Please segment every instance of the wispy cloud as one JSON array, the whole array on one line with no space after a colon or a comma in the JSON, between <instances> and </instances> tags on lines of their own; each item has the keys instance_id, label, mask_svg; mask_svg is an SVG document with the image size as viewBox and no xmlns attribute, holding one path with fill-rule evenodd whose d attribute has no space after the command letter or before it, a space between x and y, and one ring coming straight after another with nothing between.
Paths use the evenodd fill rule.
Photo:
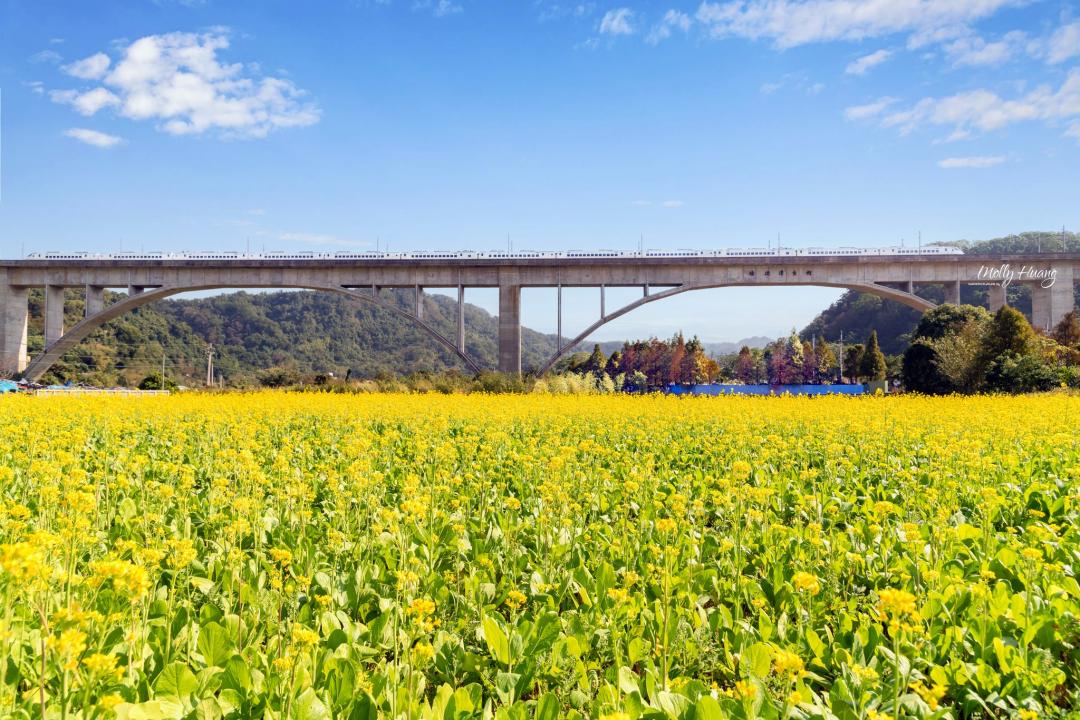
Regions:
<instances>
[{"instance_id":1,"label":"wispy cloud","mask_svg":"<svg viewBox=\"0 0 1080 720\"><path fill-rule=\"evenodd\" d=\"M58 52L50 49L45 49L30 56L29 61L33 63L38 63L59 64L63 58Z\"/></svg>"},{"instance_id":2,"label":"wispy cloud","mask_svg":"<svg viewBox=\"0 0 1080 720\"><path fill-rule=\"evenodd\" d=\"M90 145L101 148L110 148L122 143L122 138L90 129L82 128L72 128L65 131L64 135Z\"/></svg>"},{"instance_id":3,"label":"wispy cloud","mask_svg":"<svg viewBox=\"0 0 1080 720\"><path fill-rule=\"evenodd\" d=\"M430 11L433 16L439 18L445 17L463 12L463 6L452 0L414 0L412 7L413 11ZM384 5L389 4L390 0L376 0L376 4Z\"/></svg>"},{"instance_id":4,"label":"wispy cloud","mask_svg":"<svg viewBox=\"0 0 1080 720\"><path fill-rule=\"evenodd\" d=\"M845 69L846 74L862 76L872 68L888 60L892 54L891 50L881 49L861 57L847 65Z\"/></svg>"},{"instance_id":5,"label":"wispy cloud","mask_svg":"<svg viewBox=\"0 0 1080 720\"><path fill-rule=\"evenodd\" d=\"M915 46L956 36L971 23L989 16L1006 6L1019 4L1024 0L864 0L857 2L850 0L735 0L724 2L705 1L698 8L696 18L716 37L736 37L771 40L778 48L788 48L810 43L838 40L860 40L900 33L910 33L909 44Z\"/></svg>"},{"instance_id":6,"label":"wispy cloud","mask_svg":"<svg viewBox=\"0 0 1080 720\"><path fill-rule=\"evenodd\" d=\"M84 79L97 79L102 84L89 90L55 90L49 96L56 102L70 105L83 115L90 116L107 107L114 107L121 116L134 120L155 120L160 130L175 135L198 134L210 131L229 137L263 137L277 129L309 125L318 122L320 115L318 107L304 99L305 93L287 79L260 75L254 64L224 64L217 55L230 46L227 33L221 29L201 34L179 33L146 36L122 48L119 59L114 63L106 53L98 53L65 66L66 73Z\"/></svg>"},{"instance_id":7,"label":"wispy cloud","mask_svg":"<svg viewBox=\"0 0 1080 720\"><path fill-rule=\"evenodd\" d=\"M684 201L680 200L666 200L661 203L663 208L672 209L680 208L685 205Z\"/></svg>"},{"instance_id":8,"label":"wispy cloud","mask_svg":"<svg viewBox=\"0 0 1080 720\"><path fill-rule=\"evenodd\" d=\"M659 23L652 28L646 38L646 42L654 45L667 39L672 35L673 30L677 29L685 33L689 32L693 21L689 15L677 10L669 9L665 14Z\"/></svg>"},{"instance_id":9,"label":"wispy cloud","mask_svg":"<svg viewBox=\"0 0 1080 720\"><path fill-rule=\"evenodd\" d=\"M848 107L844 111L844 115L847 120L862 120L878 116L883 112L892 104L896 102L895 98L886 96L866 104Z\"/></svg>"},{"instance_id":10,"label":"wispy cloud","mask_svg":"<svg viewBox=\"0 0 1080 720\"><path fill-rule=\"evenodd\" d=\"M954 67L964 67L997 66L1003 64L1024 51L1028 44L1027 34L1018 30L1006 34L999 40L989 42L979 36L974 34L959 38L944 45L944 50L947 58Z\"/></svg>"},{"instance_id":11,"label":"wispy cloud","mask_svg":"<svg viewBox=\"0 0 1080 720\"><path fill-rule=\"evenodd\" d=\"M77 78L94 80L101 79L105 74L108 69L111 62L109 56L100 52L83 59L64 66L63 71L72 76Z\"/></svg>"},{"instance_id":12,"label":"wispy cloud","mask_svg":"<svg viewBox=\"0 0 1080 720\"><path fill-rule=\"evenodd\" d=\"M763 95L771 95L782 89L787 88L803 92L807 95L816 95L826 88L824 83L813 81L804 71L785 73L778 81L762 84L759 88L759 92Z\"/></svg>"},{"instance_id":13,"label":"wispy cloud","mask_svg":"<svg viewBox=\"0 0 1080 720\"><path fill-rule=\"evenodd\" d=\"M1047 61L1053 64L1058 64L1080 55L1080 20L1058 28L1048 40Z\"/></svg>"},{"instance_id":14,"label":"wispy cloud","mask_svg":"<svg viewBox=\"0 0 1080 720\"><path fill-rule=\"evenodd\" d=\"M600 22L599 29L599 34L616 35L630 35L634 33L634 28L632 23L634 15L634 11L627 7L622 7L607 11Z\"/></svg>"},{"instance_id":15,"label":"wispy cloud","mask_svg":"<svg viewBox=\"0 0 1080 720\"><path fill-rule=\"evenodd\" d=\"M977 169L993 167L1002 163L1006 160L1004 156L969 156L967 157L961 157L947 158L938 162L938 166L944 169Z\"/></svg>"},{"instance_id":16,"label":"wispy cloud","mask_svg":"<svg viewBox=\"0 0 1080 720\"><path fill-rule=\"evenodd\" d=\"M882 121L883 126L897 128L905 135L924 125L951 126L958 137L966 137L975 132L991 132L1020 122L1031 121L1042 121L1050 123L1065 121L1072 123L1067 134L1072 134L1075 126L1080 123L1080 68L1073 68L1057 90L1044 85L1014 99L1007 99L987 89L978 89L939 98L923 98L910 108L887 115Z\"/></svg>"}]
</instances>

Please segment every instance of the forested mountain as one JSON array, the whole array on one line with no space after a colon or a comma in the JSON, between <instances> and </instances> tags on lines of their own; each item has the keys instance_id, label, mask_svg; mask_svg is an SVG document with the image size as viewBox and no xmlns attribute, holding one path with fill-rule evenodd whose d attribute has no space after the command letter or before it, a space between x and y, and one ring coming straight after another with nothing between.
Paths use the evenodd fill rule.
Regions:
<instances>
[{"instance_id":1,"label":"forested mountain","mask_svg":"<svg viewBox=\"0 0 1080 720\"><path fill-rule=\"evenodd\" d=\"M871 295L848 291L803 329L800 335L805 339L822 336L835 342L843 331L845 342L865 342L872 330L877 329L881 350L887 354L899 354L908 346L910 337L922 314L912 308ZM1029 232L983 241L961 241L937 244L959 247L969 254L984 254L1018 252L1040 252L1080 251L1080 234L1055 232ZM1019 284L1009 286L1008 303L1030 317L1031 309L1030 289ZM962 286L961 303L986 306L987 289L977 286ZM943 298L943 289L935 286L916 286L916 294L939 303Z\"/></svg>"},{"instance_id":2,"label":"forested mountain","mask_svg":"<svg viewBox=\"0 0 1080 720\"><path fill-rule=\"evenodd\" d=\"M436 372L455 368L469 372L459 359L410 321L368 303L329 293L303 291L263 293L238 292L197 299L163 300L128 313L98 329L56 365L48 380L76 379L96 384L133 383L159 370L164 356L167 376L189 383L205 379L205 349L208 341L215 346L215 367L233 384L253 382L257 371L274 366L290 367L304 373L333 373L340 376L351 370L354 376L369 377L382 373ZM466 352L483 368L494 368L497 363L497 319L479 307L466 305ZM455 337L456 301L442 295L426 295L424 319L448 338ZM522 328L523 367L538 367L555 349L554 337ZM30 350L32 355L42 347L41 293L31 296ZM78 293L68 294L66 327L81 319L83 305ZM404 309L411 307L412 293L384 290L382 297Z\"/></svg>"}]
</instances>

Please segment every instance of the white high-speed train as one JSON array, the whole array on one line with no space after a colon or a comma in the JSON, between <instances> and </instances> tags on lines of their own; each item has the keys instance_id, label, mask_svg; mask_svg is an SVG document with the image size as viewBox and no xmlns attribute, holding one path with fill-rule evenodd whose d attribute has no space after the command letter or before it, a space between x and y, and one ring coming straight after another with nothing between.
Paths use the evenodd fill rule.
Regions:
<instances>
[{"instance_id":1,"label":"white high-speed train","mask_svg":"<svg viewBox=\"0 0 1080 720\"><path fill-rule=\"evenodd\" d=\"M615 258L718 258L795 256L800 257L869 256L923 256L962 255L962 251L956 247L928 246L919 248L894 246L877 248L856 248L852 247L830 248L738 248L707 250L664 250L626 251L604 250L582 251L430 251L387 252L371 251L321 252L266 252L257 254L223 251L209 252L124 252L116 253L60 252L30 253L27 259L66 260L199 260L203 261L258 260L447 260L470 259L546 259L575 258L592 259Z\"/></svg>"}]
</instances>

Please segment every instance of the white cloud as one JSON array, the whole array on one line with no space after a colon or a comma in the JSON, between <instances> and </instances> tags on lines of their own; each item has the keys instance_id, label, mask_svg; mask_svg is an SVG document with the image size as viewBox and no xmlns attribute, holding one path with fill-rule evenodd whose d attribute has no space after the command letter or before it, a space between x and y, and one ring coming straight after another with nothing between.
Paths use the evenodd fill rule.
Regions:
<instances>
[{"instance_id":1,"label":"white cloud","mask_svg":"<svg viewBox=\"0 0 1080 720\"><path fill-rule=\"evenodd\" d=\"M57 64L62 61L62 56L57 52L50 49L46 49L34 54L28 60L33 63L42 63Z\"/></svg>"},{"instance_id":2,"label":"white cloud","mask_svg":"<svg viewBox=\"0 0 1080 720\"><path fill-rule=\"evenodd\" d=\"M370 242L342 239L334 235L304 232L284 232L279 235L279 239L286 242L325 246L331 246L351 248L357 248L370 246Z\"/></svg>"},{"instance_id":3,"label":"white cloud","mask_svg":"<svg viewBox=\"0 0 1080 720\"><path fill-rule=\"evenodd\" d=\"M886 116L881 123L887 127L897 127L904 135L925 124L951 126L960 137L965 137L974 131L991 132L1019 122L1040 120L1046 122L1070 121L1075 123L1080 116L1080 68L1073 68L1056 91L1044 85L1014 99L1006 99L987 89L978 89L940 98L924 98L908 109ZM1074 132L1071 127L1067 134Z\"/></svg>"},{"instance_id":4,"label":"white cloud","mask_svg":"<svg viewBox=\"0 0 1080 720\"><path fill-rule=\"evenodd\" d=\"M873 102L861 105L849 107L844 110L844 115L847 120L862 120L878 116L893 103L897 100L891 97L883 97Z\"/></svg>"},{"instance_id":5,"label":"white cloud","mask_svg":"<svg viewBox=\"0 0 1080 720\"><path fill-rule=\"evenodd\" d=\"M616 9L610 10L606 13L601 20L599 28L600 34L619 35L628 35L633 34L634 30L632 23L633 11L627 7L622 7Z\"/></svg>"},{"instance_id":6,"label":"white cloud","mask_svg":"<svg viewBox=\"0 0 1080 720\"><path fill-rule=\"evenodd\" d=\"M1027 45L1027 37L1025 33L1018 31L1008 33L998 41L988 42L979 36L971 35L959 38L946 44L944 48L947 57L954 66L996 66L1004 63L1011 59Z\"/></svg>"},{"instance_id":7,"label":"white cloud","mask_svg":"<svg viewBox=\"0 0 1080 720\"><path fill-rule=\"evenodd\" d=\"M223 64L217 54L230 46L225 31L217 30L205 34L175 33L142 37L121 50L122 55L101 79L101 85L85 92L71 90L53 91L50 96L57 102L70 104L83 115L92 115L105 107L115 106L120 115L129 119L157 121L159 129L174 135L193 134L215 131L225 136L263 137L275 129L313 124L319 120L320 111L313 103L303 101L304 92L287 80L274 77L260 77L254 65ZM86 72L110 66L99 59L88 65Z\"/></svg>"},{"instance_id":8,"label":"white cloud","mask_svg":"<svg viewBox=\"0 0 1080 720\"><path fill-rule=\"evenodd\" d=\"M101 148L110 148L123 142L121 138L94 130L82 128L72 128L65 131L64 135L90 145Z\"/></svg>"},{"instance_id":9,"label":"white cloud","mask_svg":"<svg viewBox=\"0 0 1080 720\"><path fill-rule=\"evenodd\" d=\"M50 98L55 102L63 104L69 104L79 113L88 117L93 115L103 108L120 104L120 100L116 95L101 86L92 90L82 93L73 90L51 91Z\"/></svg>"},{"instance_id":10,"label":"white cloud","mask_svg":"<svg viewBox=\"0 0 1080 720\"><path fill-rule=\"evenodd\" d=\"M761 84L758 91L763 95L771 95L782 89L801 91L810 96L816 95L826 88L824 83L812 81L810 77L803 70L784 74L778 81Z\"/></svg>"},{"instance_id":11,"label":"white cloud","mask_svg":"<svg viewBox=\"0 0 1080 720\"><path fill-rule=\"evenodd\" d=\"M673 29L678 29L685 33L688 32L692 24L692 19L686 14L677 10L669 9L662 18L661 22L654 26L646 38L647 43L655 45L671 36Z\"/></svg>"},{"instance_id":12,"label":"white cloud","mask_svg":"<svg viewBox=\"0 0 1080 720\"><path fill-rule=\"evenodd\" d=\"M62 69L69 75L82 79L90 79L94 80L99 79L106 73L111 61L109 56L100 52L93 55L65 66Z\"/></svg>"},{"instance_id":13,"label":"white cloud","mask_svg":"<svg viewBox=\"0 0 1080 720\"><path fill-rule=\"evenodd\" d=\"M912 33L909 43L920 44L954 35L972 22L989 16L1006 6L1016 4L1023 0L734 0L726 2L711 2L704 0L696 11L697 20L708 27L714 37L736 36L751 39L769 39L782 49L809 43L836 40L859 40L884 36L895 33Z\"/></svg>"},{"instance_id":14,"label":"white cloud","mask_svg":"<svg viewBox=\"0 0 1080 720\"><path fill-rule=\"evenodd\" d=\"M1048 43L1047 61L1056 65L1080 54L1080 20L1063 26L1053 33Z\"/></svg>"},{"instance_id":15,"label":"white cloud","mask_svg":"<svg viewBox=\"0 0 1080 720\"><path fill-rule=\"evenodd\" d=\"M43 82L39 81L25 81L23 84L31 90L35 94L40 95L44 95L44 86Z\"/></svg>"},{"instance_id":16,"label":"white cloud","mask_svg":"<svg viewBox=\"0 0 1080 720\"><path fill-rule=\"evenodd\" d=\"M631 204L637 207L647 207L652 205L652 201L648 200L634 200Z\"/></svg>"},{"instance_id":17,"label":"white cloud","mask_svg":"<svg viewBox=\"0 0 1080 720\"><path fill-rule=\"evenodd\" d=\"M453 14L459 13L463 10L462 6L449 0L438 0L433 9L433 14L437 17L444 17Z\"/></svg>"},{"instance_id":18,"label":"white cloud","mask_svg":"<svg viewBox=\"0 0 1080 720\"><path fill-rule=\"evenodd\" d=\"M1005 158L1001 156L970 156L966 157L957 157L944 159L938 162L938 166L944 169L978 169L992 167L1000 164L1004 162Z\"/></svg>"},{"instance_id":19,"label":"white cloud","mask_svg":"<svg viewBox=\"0 0 1080 720\"><path fill-rule=\"evenodd\" d=\"M662 203L662 207L670 209L680 208L685 205L684 201L680 200L667 200Z\"/></svg>"},{"instance_id":20,"label":"white cloud","mask_svg":"<svg viewBox=\"0 0 1080 720\"><path fill-rule=\"evenodd\" d=\"M854 75L864 75L868 70L888 60L892 54L891 50L881 49L859 58L846 66L844 73Z\"/></svg>"}]
</instances>

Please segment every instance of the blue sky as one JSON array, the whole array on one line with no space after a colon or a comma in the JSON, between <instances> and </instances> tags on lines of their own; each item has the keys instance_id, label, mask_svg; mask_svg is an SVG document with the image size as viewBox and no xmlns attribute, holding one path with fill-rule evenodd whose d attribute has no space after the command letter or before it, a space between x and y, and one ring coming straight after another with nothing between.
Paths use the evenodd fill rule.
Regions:
<instances>
[{"instance_id":1,"label":"blue sky","mask_svg":"<svg viewBox=\"0 0 1080 720\"><path fill-rule=\"evenodd\" d=\"M640 236L650 248L763 246L779 237L786 246L882 245L963 238L978 239L1026 230L1080 226L1080 7L1071 2L986 0L807 0L551 2L547 0L326 0L311 3L142 0L83 2L0 0L0 87L3 91L0 256L36 250L344 249L390 243L391 249L491 249L505 247L509 235L516 248L636 248ZM750 334L778 335L803 324L838 295L833 289L717 289L645 307L599 332L602 339L686 331L710 340L736 340ZM550 300L537 290L524 319L539 330L554 329ZM584 291L565 322L567 331L589 324L595 309ZM468 297L490 308L492 293Z\"/></svg>"}]
</instances>

